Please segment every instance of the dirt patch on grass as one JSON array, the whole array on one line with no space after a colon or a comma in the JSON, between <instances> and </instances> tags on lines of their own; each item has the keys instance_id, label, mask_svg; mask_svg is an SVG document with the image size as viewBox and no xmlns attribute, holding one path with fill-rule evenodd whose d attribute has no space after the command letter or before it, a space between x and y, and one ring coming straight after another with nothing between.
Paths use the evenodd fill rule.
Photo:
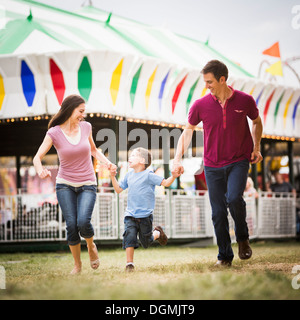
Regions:
<instances>
[{"instance_id":1,"label":"dirt patch on grass","mask_svg":"<svg viewBox=\"0 0 300 320\"><path fill-rule=\"evenodd\" d=\"M292 277L292 268L296 265L293 263L272 263L268 262L264 263L255 263L246 267L250 271L254 271L263 272L267 271L276 272L280 272Z\"/></svg>"}]
</instances>

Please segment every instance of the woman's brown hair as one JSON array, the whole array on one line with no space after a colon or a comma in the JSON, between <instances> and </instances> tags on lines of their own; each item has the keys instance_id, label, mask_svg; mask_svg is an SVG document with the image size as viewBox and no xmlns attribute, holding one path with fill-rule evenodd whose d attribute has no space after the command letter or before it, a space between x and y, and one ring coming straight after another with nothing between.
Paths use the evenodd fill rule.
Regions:
<instances>
[{"instance_id":1,"label":"woman's brown hair","mask_svg":"<svg viewBox=\"0 0 300 320\"><path fill-rule=\"evenodd\" d=\"M81 96L77 95L73 94L75 95L70 95L63 100L60 110L55 114L49 122L48 127L48 129L57 125L63 124L63 123L69 119L73 112L80 104L85 103L85 101Z\"/></svg>"}]
</instances>

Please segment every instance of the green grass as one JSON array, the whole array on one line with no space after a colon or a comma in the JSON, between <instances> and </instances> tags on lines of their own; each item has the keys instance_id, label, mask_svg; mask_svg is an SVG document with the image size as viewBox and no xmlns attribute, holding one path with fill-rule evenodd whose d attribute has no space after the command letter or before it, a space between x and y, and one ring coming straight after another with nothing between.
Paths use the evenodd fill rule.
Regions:
<instances>
[{"instance_id":1,"label":"green grass","mask_svg":"<svg viewBox=\"0 0 300 320\"><path fill-rule=\"evenodd\" d=\"M213 266L216 259L217 250L216 246L203 248L163 247L154 247L146 250L142 249L135 250L135 259L136 271L129 274L125 272L125 253L122 249L99 250L101 261L101 267L95 271L89 267L89 257L86 251L82 252L83 271L80 275L73 276L69 275L73 265L72 255L68 252L56 253L36 253L0 254L0 265L5 266L6 276L6 290L0 290L0 299L106 299L110 300L127 299L143 300L162 299L178 300L223 299L300 299L300 289L296 290L292 288L291 282L293 277L292 270L293 266L300 264L300 244L296 242L280 243L261 242L252 244L253 254L252 260L242 261L237 258L237 248L234 244L235 259L231 268L219 269Z\"/></svg>"}]
</instances>

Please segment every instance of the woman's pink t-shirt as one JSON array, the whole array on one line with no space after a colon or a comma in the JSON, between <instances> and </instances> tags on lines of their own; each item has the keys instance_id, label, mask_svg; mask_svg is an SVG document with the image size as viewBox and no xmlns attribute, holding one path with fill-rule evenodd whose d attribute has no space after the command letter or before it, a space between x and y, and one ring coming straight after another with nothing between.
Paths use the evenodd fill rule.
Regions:
<instances>
[{"instance_id":1,"label":"woman's pink t-shirt","mask_svg":"<svg viewBox=\"0 0 300 320\"><path fill-rule=\"evenodd\" d=\"M65 136L61 129L59 125L51 128L46 133L51 137L53 144L57 151L60 163L59 169L57 177L65 180L72 183L80 183L90 181L96 181L95 173L93 167L91 155L91 146L89 141L89 137L91 132L91 124L87 122L84 121L80 122L81 136L79 143L75 145L70 143Z\"/></svg>"}]
</instances>

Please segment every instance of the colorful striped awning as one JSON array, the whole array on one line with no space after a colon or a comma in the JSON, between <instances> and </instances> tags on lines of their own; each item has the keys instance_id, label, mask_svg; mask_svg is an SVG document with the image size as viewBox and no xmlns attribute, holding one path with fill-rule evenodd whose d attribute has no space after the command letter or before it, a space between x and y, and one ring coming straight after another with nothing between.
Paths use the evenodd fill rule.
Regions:
<instances>
[{"instance_id":1,"label":"colorful striped awning","mask_svg":"<svg viewBox=\"0 0 300 320\"><path fill-rule=\"evenodd\" d=\"M136 63L131 56L111 54L107 52L92 52L71 51L73 64L68 63L67 54L39 55L38 62L48 65L48 69L37 65L33 69L29 63L31 56L14 57L20 62L19 77L22 89L21 93L25 99L27 108L32 109L33 115L45 114L45 109L33 109L37 92L37 77L45 78L48 99L47 108L53 115L58 109L66 95L72 93L80 94L88 104L89 112L112 114L118 116L185 125L189 109L195 100L200 98L209 93L201 75L193 70L183 71L179 73L173 68L158 61L149 63L144 61ZM300 137L300 125L296 124L300 121L300 89L286 88L250 79L231 78L230 83L237 89L252 94L258 106L264 125L264 134ZM18 81L18 77L7 78L0 68L0 118L5 119L7 110L10 110L10 119L12 107L5 102L10 100L4 98L16 93L6 89L6 82L13 86L13 81ZM102 63L98 63L99 57L105 59ZM43 70L41 74L36 74L39 69ZM18 108L15 104L12 108ZM23 116L27 116L26 111ZM46 80L48 76L50 80Z\"/></svg>"}]
</instances>

